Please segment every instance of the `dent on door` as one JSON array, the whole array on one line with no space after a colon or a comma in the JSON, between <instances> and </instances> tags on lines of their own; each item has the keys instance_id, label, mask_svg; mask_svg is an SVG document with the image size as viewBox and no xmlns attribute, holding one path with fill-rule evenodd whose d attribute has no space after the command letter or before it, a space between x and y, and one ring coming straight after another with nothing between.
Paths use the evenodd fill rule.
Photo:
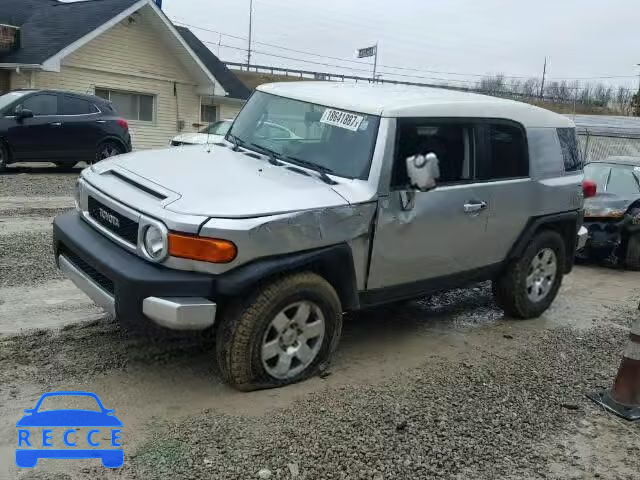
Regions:
<instances>
[{"instance_id":1,"label":"dent on door","mask_svg":"<svg viewBox=\"0 0 640 480\"><path fill-rule=\"evenodd\" d=\"M379 210L367 288L374 289L411 283L474 269L484 265L486 249L488 208L490 201L487 190L473 185L460 185L440 188L427 192L405 191L391 193L389 197L381 200Z\"/></svg>"}]
</instances>

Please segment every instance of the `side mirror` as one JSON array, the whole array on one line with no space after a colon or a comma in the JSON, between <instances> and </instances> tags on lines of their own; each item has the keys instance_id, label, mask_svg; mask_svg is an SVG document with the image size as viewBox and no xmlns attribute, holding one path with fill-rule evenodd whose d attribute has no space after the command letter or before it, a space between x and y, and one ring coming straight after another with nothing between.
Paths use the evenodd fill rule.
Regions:
<instances>
[{"instance_id":1,"label":"side mirror","mask_svg":"<svg viewBox=\"0 0 640 480\"><path fill-rule=\"evenodd\" d=\"M21 121L25 119L34 117L34 115L32 111L27 109L22 108L22 106L20 106L16 108L15 112L16 120Z\"/></svg>"},{"instance_id":2,"label":"side mirror","mask_svg":"<svg viewBox=\"0 0 640 480\"><path fill-rule=\"evenodd\" d=\"M436 187L436 180L440 178L439 161L436 153L428 153L425 155L414 155L406 159L407 167L407 171L411 186L421 191L428 191Z\"/></svg>"}]
</instances>

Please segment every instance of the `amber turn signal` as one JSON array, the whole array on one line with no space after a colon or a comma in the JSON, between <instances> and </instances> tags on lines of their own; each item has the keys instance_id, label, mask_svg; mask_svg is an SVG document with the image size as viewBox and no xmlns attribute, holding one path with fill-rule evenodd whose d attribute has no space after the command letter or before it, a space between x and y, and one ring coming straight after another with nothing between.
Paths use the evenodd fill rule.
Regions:
<instances>
[{"instance_id":1,"label":"amber turn signal","mask_svg":"<svg viewBox=\"0 0 640 480\"><path fill-rule=\"evenodd\" d=\"M169 256L216 263L228 263L235 259L237 255L237 249L234 243L226 240L208 238L170 232L168 236L169 252Z\"/></svg>"}]
</instances>

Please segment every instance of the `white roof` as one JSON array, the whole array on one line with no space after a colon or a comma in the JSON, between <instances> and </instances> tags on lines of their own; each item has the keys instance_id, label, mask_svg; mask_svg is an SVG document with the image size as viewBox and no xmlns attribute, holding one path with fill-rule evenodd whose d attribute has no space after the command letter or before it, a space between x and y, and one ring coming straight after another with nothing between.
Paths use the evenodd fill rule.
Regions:
<instances>
[{"instance_id":1,"label":"white roof","mask_svg":"<svg viewBox=\"0 0 640 480\"><path fill-rule=\"evenodd\" d=\"M264 84L259 86L257 90L276 95L344 110L386 117L472 117L509 119L520 123L526 127L549 127L558 128L575 126L572 121L563 116L544 109L520 102L482 95L440 88L406 86L402 85L301 81Z\"/></svg>"}]
</instances>

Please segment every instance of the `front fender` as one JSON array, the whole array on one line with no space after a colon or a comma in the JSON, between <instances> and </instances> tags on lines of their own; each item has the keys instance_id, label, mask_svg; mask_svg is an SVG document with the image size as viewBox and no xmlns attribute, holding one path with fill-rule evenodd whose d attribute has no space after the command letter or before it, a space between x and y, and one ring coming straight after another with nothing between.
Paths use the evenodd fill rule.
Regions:
<instances>
[{"instance_id":1,"label":"front fender","mask_svg":"<svg viewBox=\"0 0 640 480\"><path fill-rule=\"evenodd\" d=\"M353 258L350 246L346 242L335 245L281 256L268 257L256 260L214 278L214 291L218 294L228 297L237 296L261 282L278 275L282 275L303 270L312 271L322 276L334 287L340 298L344 310L350 310L359 308L359 303Z\"/></svg>"}]
</instances>

